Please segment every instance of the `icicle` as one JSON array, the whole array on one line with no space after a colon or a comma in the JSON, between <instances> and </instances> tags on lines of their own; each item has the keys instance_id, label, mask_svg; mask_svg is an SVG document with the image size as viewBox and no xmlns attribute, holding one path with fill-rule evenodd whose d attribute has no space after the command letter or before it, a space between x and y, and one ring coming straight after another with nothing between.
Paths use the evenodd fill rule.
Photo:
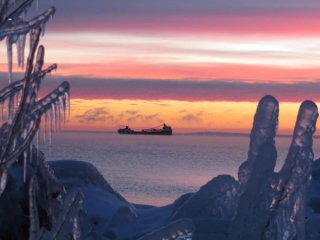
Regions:
<instances>
[{"instance_id":1,"label":"icicle","mask_svg":"<svg viewBox=\"0 0 320 240\"><path fill-rule=\"evenodd\" d=\"M12 40L12 36L8 36L6 40L7 50L7 57L8 71L9 83L12 83L12 44L13 44Z\"/></svg>"},{"instance_id":2,"label":"icicle","mask_svg":"<svg viewBox=\"0 0 320 240\"><path fill-rule=\"evenodd\" d=\"M27 174L27 160L28 154L27 156L27 151L26 149L23 153L23 175L24 183L26 182ZM26 142L27 133L27 129L24 129L23 134L23 138Z\"/></svg>"},{"instance_id":3,"label":"icicle","mask_svg":"<svg viewBox=\"0 0 320 240\"><path fill-rule=\"evenodd\" d=\"M22 21L25 21L26 20L27 12L26 10L22 12L21 17Z\"/></svg>"},{"instance_id":4,"label":"icicle","mask_svg":"<svg viewBox=\"0 0 320 240\"><path fill-rule=\"evenodd\" d=\"M15 103L14 98L14 96L11 95L8 100L8 119L11 124L12 119L13 121L14 109L14 101Z\"/></svg>"},{"instance_id":5,"label":"icicle","mask_svg":"<svg viewBox=\"0 0 320 240\"><path fill-rule=\"evenodd\" d=\"M17 99L16 103L18 107L19 106L21 97L22 89L20 90L18 90L16 94Z\"/></svg>"},{"instance_id":6,"label":"icicle","mask_svg":"<svg viewBox=\"0 0 320 240\"><path fill-rule=\"evenodd\" d=\"M72 231L73 235L73 240L80 240L81 236L80 226L79 221L79 214L77 214L73 220L73 227Z\"/></svg>"},{"instance_id":7,"label":"icicle","mask_svg":"<svg viewBox=\"0 0 320 240\"><path fill-rule=\"evenodd\" d=\"M38 40L39 29L37 28L35 28L31 30L29 34L29 49L33 49L33 47L37 44Z\"/></svg>"},{"instance_id":8,"label":"icicle","mask_svg":"<svg viewBox=\"0 0 320 240\"><path fill-rule=\"evenodd\" d=\"M40 149L39 151L40 143L40 132L39 134L40 129L39 129L36 134L36 160L37 164L39 161Z\"/></svg>"},{"instance_id":9,"label":"icicle","mask_svg":"<svg viewBox=\"0 0 320 240\"><path fill-rule=\"evenodd\" d=\"M65 92L64 96L65 96L66 101L67 115L67 120L71 119L70 118L70 97L68 92Z\"/></svg>"},{"instance_id":10,"label":"icicle","mask_svg":"<svg viewBox=\"0 0 320 240\"><path fill-rule=\"evenodd\" d=\"M61 128L61 106L59 104L55 107L57 107L57 115L58 129L60 132Z\"/></svg>"},{"instance_id":11,"label":"icicle","mask_svg":"<svg viewBox=\"0 0 320 240\"><path fill-rule=\"evenodd\" d=\"M47 129L48 131L47 126L47 120L48 122L47 112L45 112L44 117L44 129L43 133L44 131L43 136L44 143L48 142L47 141Z\"/></svg>"},{"instance_id":12,"label":"icicle","mask_svg":"<svg viewBox=\"0 0 320 240\"><path fill-rule=\"evenodd\" d=\"M25 48L26 36L27 35L24 34L20 35L17 43L17 49L18 61L18 65L22 70L24 67L24 56Z\"/></svg>"},{"instance_id":13,"label":"icicle","mask_svg":"<svg viewBox=\"0 0 320 240\"><path fill-rule=\"evenodd\" d=\"M16 149L17 141L17 137L15 137L13 142L12 149L15 150ZM17 158L17 160L18 160L18 159Z\"/></svg>"},{"instance_id":14,"label":"icicle","mask_svg":"<svg viewBox=\"0 0 320 240\"><path fill-rule=\"evenodd\" d=\"M28 153L26 149L23 153L23 182L26 183L27 179L27 171L28 157Z\"/></svg>"},{"instance_id":15,"label":"icicle","mask_svg":"<svg viewBox=\"0 0 320 240\"><path fill-rule=\"evenodd\" d=\"M48 112L48 119L49 129L48 133L49 133L48 139L49 143L49 153L51 152L52 144L52 112L50 109Z\"/></svg>"},{"instance_id":16,"label":"icicle","mask_svg":"<svg viewBox=\"0 0 320 240\"><path fill-rule=\"evenodd\" d=\"M29 147L29 163L32 164L33 160L33 144L31 143Z\"/></svg>"},{"instance_id":17,"label":"icicle","mask_svg":"<svg viewBox=\"0 0 320 240\"><path fill-rule=\"evenodd\" d=\"M5 109L6 111L5 106L5 100L1 105L1 120L4 121L6 120L6 116Z\"/></svg>"},{"instance_id":18,"label":"icicle","mask_svg":"<svg viewBox=\"0 0 320 240\"><path fill-rule=\"evenodd\" d=\"M39 8L39 0L36 0L36 9L38 12Z\"/></svg>"},{"instance_id":19,"label":"icicle","mask_svg":"<svg viewBox=\"0 0 320 240\"><path fill-rule=\"evenodd\" d=\"M0 195L2 194L6 187L8 174L7 171L8 170L4 170L2 173L0 183Z\"/></svg>"},{"instance_id":20,"label":"icicle","mask_svg":"<svg viewBox=\"0 0 320 240\"><path fill-rule=\"evenodd\" d=\"M3 121L3 105L4 104L0 103L0 120Z\"/></svg>"},{"instance_id":21,"label":"icicle","mask_svg":"<svg viewBox=\"0 0 320 240\"><path fill-rule=\"evenodd\" d=\"M62 113L62 119L64 125L66 121L66 102L65 95L61 96L60 95L59 100Z\"/></svg>"},{"instance_id":22,"label":"icicle","mask_svg":"<svg viewBox=\"0 0 320 240\"><path fill-rule=\"evenodd\" d=\"M40 26L41 30L41 36L42 38L45 34L46 23L42 23Z\"/></svg>"},{"instance_id":23,"label":"icicle","mask_svg":"<svg viewBox=\"0 0 320 240\"><path fill-rule=\"evenodd\" d=\"M50 16L50 20L51 22L54 21L54 14L51 14ZM53 8L55 4L55 0L51 0L51 5Z\"/></svg>"},{"instance_id":24,"label":"icicle","mask_svg":"<svg viewBox=\"0 0 320 240\"><path fill-rule=\"evenodd\" d=\"M57 115L55 103L52 103L51 105L52 111L53 123L53 125L54 123L53 128L54 126L53 131L56 131L57 127L57 121L56 123L57 118L56 120L57 116L55 115Z\"/></svg>"},{"instance_id":25,"label":"icicle","mask_svg":"<svg viewBox=\"0 0 320 240\"><path fill-rule=\"evenodd\" d=\"M19 92L17 92L16 94L15 92L14 98L15 96L14 104L15 102L14 111L15 113L17 109L18 109L20 97L19 99Z\"/></svg>"}]
</instances>

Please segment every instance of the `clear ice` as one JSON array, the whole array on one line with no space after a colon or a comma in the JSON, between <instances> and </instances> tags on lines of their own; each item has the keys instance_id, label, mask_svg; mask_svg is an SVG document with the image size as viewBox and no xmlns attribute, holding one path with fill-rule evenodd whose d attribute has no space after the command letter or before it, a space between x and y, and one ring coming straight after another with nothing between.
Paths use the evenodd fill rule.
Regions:
<instances>
[{"instance_id":1,"label":"clear ice","mask_svg":"<svg viewBox=\"0 0 320 240\"><path fill-rule=\"evenodd\" d=\"M274 126L268 129L268 138L260 138L265 140L259 148L257 156L249 171L246 171L247 177L239 198L237 210L230 229L230 238L234 240L247 239L279 239L291 240L296 239L300 240L305 239L306 195L311 173L313 158L312 141L316 126L316 121L318 117L318 110L316 105L310 101L306 101L301 104L297 118L291 145L285 162L282 168L278 173L274 172L274 168L277 156L275 147L272 139L276 130L276 126L270 117L268 126ZM260 124L255 117L254 126Z\"/></svg>"}]
</instances>

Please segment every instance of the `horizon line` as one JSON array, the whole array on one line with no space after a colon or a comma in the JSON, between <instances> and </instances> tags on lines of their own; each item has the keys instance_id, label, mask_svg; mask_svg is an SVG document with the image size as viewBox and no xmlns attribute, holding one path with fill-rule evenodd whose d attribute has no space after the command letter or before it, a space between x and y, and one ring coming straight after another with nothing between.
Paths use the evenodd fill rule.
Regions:
<instances>
[{"instance_id":1,"label":"horizon line","mask_svg":"<svg viewBox=\"0 0 320 240\"><path fill-rule=\"evenodd\" d=\"M237 132L211 131L200 131L196 132L181 132L173 133L173 135L184 136L241 136L250 137L250 133L252 132L246 133ZM95 130L63 130L58 133L88 133L107 134L117 134L117 132L116 131L112 131L102 130L101 131ZM285 134L281 133L283 134L277 134L276 137L285 138L292 137L293 134ZM320 135L315 135L312 137L319 139L320 139Z\"/></svg>"}]
</instances>

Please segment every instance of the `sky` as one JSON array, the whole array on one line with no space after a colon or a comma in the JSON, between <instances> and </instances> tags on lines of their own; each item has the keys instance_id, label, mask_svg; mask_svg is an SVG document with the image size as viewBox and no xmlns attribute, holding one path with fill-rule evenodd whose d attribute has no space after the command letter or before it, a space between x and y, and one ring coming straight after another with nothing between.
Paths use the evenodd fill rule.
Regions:
<instances>
[{"instance_id":1,"label":"sky","mask_svg":"<svg viewBox=\"0 0 320 240\"><path fill-rule=\"evenodd\" d=\"M40 43L46 46L46 64L55 63L59 65L59 70L47 79L43 85L43 91L48 91L65 79L71 82L72 109L70 122L65 128L71 130L97 130L114 131L121 125L129 125L133 128L146 128L156 126L165 122L177 131L225 131L246 132L250 130L257 103L265 94L273 94L280 102L280 120L279 131L284 132L292 132L299 105L305 98L319 102L320 77L320 2L312 0L263 1L257 0L164 0L160 1L140 0L54 0L57 11L53 21L47 25L45 35ZM39 13L50 5L51 0L41 0L38 10L32 5L30 16ZM6 58L0 58L1 84L6 82L5 68ZM5 56L5 45L1 42L0 56Z\"/></svg>"}]
</instances>

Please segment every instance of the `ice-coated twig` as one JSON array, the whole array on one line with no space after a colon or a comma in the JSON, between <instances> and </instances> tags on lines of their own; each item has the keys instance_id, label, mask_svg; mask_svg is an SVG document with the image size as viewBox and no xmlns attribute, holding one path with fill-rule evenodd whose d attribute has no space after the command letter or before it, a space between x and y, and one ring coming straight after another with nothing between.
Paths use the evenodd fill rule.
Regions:
<instances>
[{"instance_id":1,"label":"ice-coated twig","mask_svg":"<svg viewBox=\"0 0 320 240\"><path fill-rule=\"evenodd\" d=\"M54 103L57 101L59 101L59 97L62 96L63 96L70 91L70 85L68 82L64 81L54 90L49 94L38 101L36 105L32 110L33 112L35 111L39 111L44 112L49 109L49 105Z\"/></svg>"},{"instance_id":2,"label":"ice-coated twig","mask_svg":"<svg viewBox=\"0 0 320 240\"><path fill-rule=\"evenodd\" d=\"M12 67L13 59L12 46L14 42L13 38L17 36L8 36L6 40L7 50L7 57L8 69L8 73L9 83L13 82L12 81Z\"/></svg>"},{"instance_id":3,"label":"ice-coated twig","mask_svg":"<svg viewBox=\"0 0 320 240\"><path fill-rule=\"evenodd\" d=\"M24 79L22 80L16 81L12 83L6 87L0 90L0 103L2 103L7 100L8 100L11 95L16 95L21 92L22 88L23 90L23 85ZM31 81L31 82L35 81L36 78L41 79L42 79L49 73L57 68L57 66L58 65L54 64L50 66L36 75L37 74L32 74Z\"/></svg>"},{"instance_id":4,"label":"ice-coated twig","mask_svg":"<svg viewBox=\"0 0 320 240\"><path fill-rule=\"evenodd\" d=\"M137 240L158 240L167 239L174 240L184 235L191 234L192 234L195 229L195 227L192 220L190 219L180 219L178 220L173 222L168 225L163 227L140 238Z\"/></svg>"}]
</instances>

